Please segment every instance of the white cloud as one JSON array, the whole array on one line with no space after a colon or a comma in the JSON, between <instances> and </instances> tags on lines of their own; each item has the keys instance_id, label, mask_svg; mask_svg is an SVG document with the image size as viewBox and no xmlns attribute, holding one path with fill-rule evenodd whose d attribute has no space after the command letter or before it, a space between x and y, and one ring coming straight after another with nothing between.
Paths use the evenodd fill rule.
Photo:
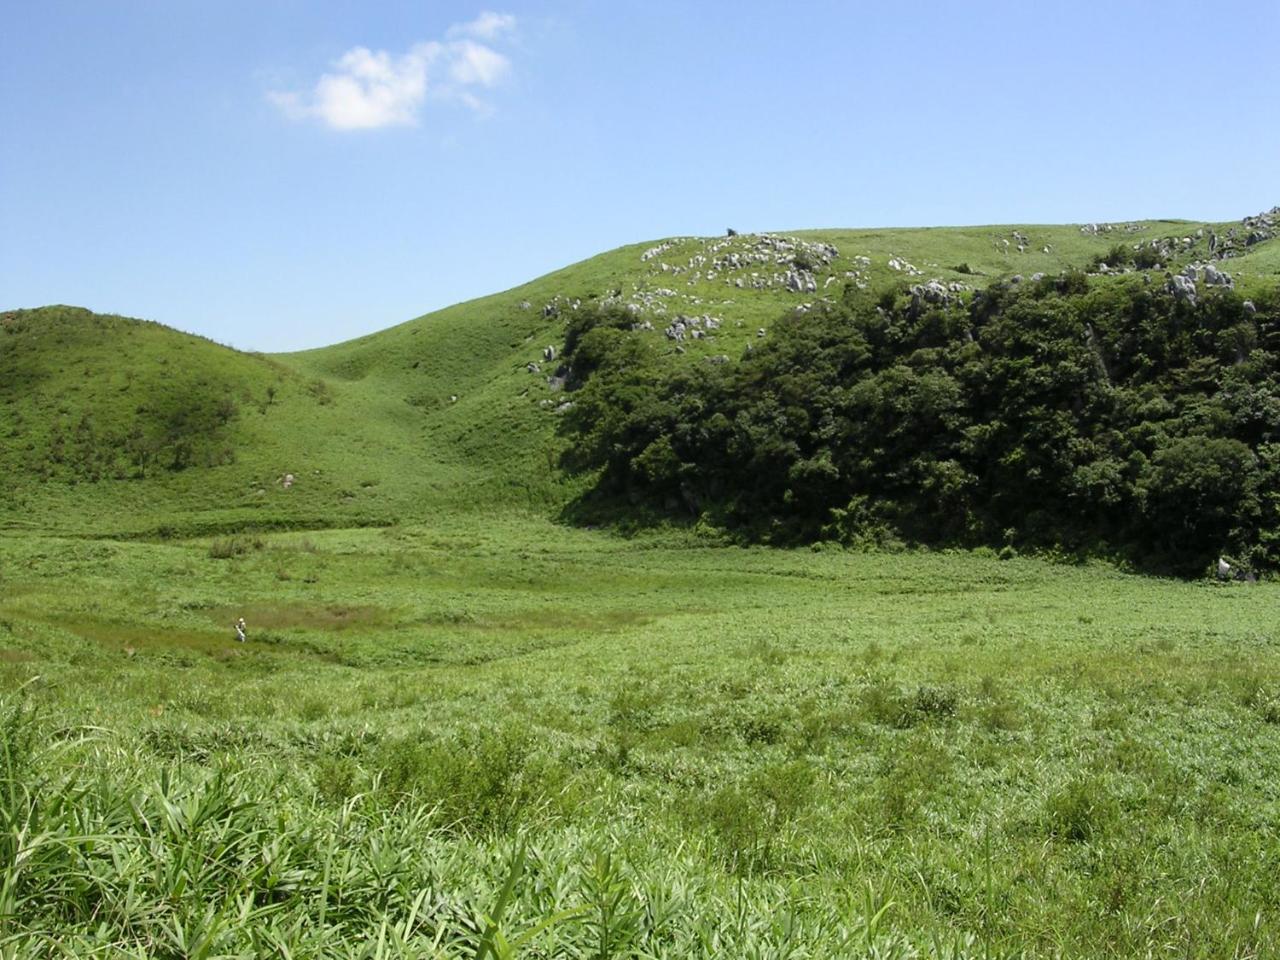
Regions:
<instances>
[{"instance_id":1,"label":"white cloud","mask_svg":"<svg viewBox=\"0 0 1280 960\"><path fill-rule=\"evenodd\" d=\"M454 25L447 30L447 35L451 38L462 36L469 36L492 41L502 34L514 31L516 24L516 19L514 15L497 13L490 11L484 11L475 19L467 23Z\"/></svg>"},{"instance_id":2,"label":"white cloud","mask_svg":"<svg viewBox=\"0 0 1280 960\"><path fill-rule=\"evenodd\" d=\"M469 38L420 42L401 55L362 47L352 48L334 63L334 71L323 74L309 92L271 91L266 97L291 119L317 119L334 130L346 131L416 125L426 97L457 101L478 112L488 111L488 104L474 94L473 88L492 89L510 74L511 60L488 45ZM515 17L485 11L474 21L449 28L447 37L472 36L490 40L514 29Z\"/></svg>"},{"instance_id":3,"label":"white cloud","mask_svg":"<svg viewBox=\"0 0 1280 960\"><path fill-rule=\"evenodd\" d=\"M449 62L449 76L456 85L463 87L475 85L492 88L502 81L510 70L510 63L507 58L488 47L468 40L451 42L448 46Z\"/></svg>"}]
</instances>

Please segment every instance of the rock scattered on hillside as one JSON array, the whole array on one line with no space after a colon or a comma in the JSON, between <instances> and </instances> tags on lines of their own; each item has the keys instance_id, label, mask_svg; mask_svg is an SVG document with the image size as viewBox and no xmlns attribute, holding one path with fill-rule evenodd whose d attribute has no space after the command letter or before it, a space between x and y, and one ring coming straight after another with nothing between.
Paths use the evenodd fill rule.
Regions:
<instances>
[{"instance_id":1,"label":"rock scattered on hillside","mask_svg":"<svg viewBox=\"0 0 1280 960\"><path fill-rule=\"evenodd\" d=\"M627 304L627 309L634 313L648 312L661 314L666 312L667 306L665 300L677 296L676 292L668 288L658 288L651 290L636 290Z\"/></svg>"},{"instance_id":2,"label":"rock scattered on hillside","mask_svg":"<svg viewBox=\"0 0 1280 960\"><path fill-rule=\"evenodd\" d=\"M721 318L713 317L709 315L689 316L681 314L677 316L673 322L663 331L667 339L678 342L683 341L688 337L692 339L702 339L708 332L718 330L723 322Z\"/></svg>"},{"instance_id":3,"label":"rock scattered on hillside","mask_svg":"<svg viewBox=\"0 0 1280 960\"><path fill-rule=\"evenodd\" d=\"M1085 224L1080 227L1080 232L1086 235L1095 236L1105 233L1118 232L1133 233L1142 231L1147 229L1147 225L1132 222L1124 223L1093 223Z\"/></svg>"},{"instance_id":4,"label":"rock scattered on hillside","mask_svg":"<svg viewBox=\"0 0 1280 960\"><path fill-rule=\"evenodd\" d=\"M1184 270L1184 274L1192 278L1202 280L1205 284L1213 286L1223 286L1229 289L1234 287L1234 279L1228 274L1220 270L1212 264L1191 264Z\"/></svg>"},{"instance_id":5,"label":"rock scattered on hillside","mask_svg":"<svg viewBox=\"0 0 1280 960\"><path fill-rule=\"evenodd\" d=\"M1194 306L1197 301L1197 293L1195 279L1183 275L1175 275L1170 277L1166 284L1166 289L1178 299L1186 301Z\"/></svg>"},{"instance_id":6,"label":"rock scattered on hillside","mask_svg":"<svg viewBox=\"0 0 1280 960\"><path fill-rule=\"evenodd\" d=\"M1218 261L1238 256L1249 247L1280 235L1280 206L1272 210L1243 218L1238 226L1232 226L1220 234L1210 227L1200 227L1181 236L1159 237L1134 243L1132 247L1135 253L1154 253L1156 259L1163 262L1195 252L1202 256L1205 254ZM1082 226L1082 231L1090 233L1107 232L1113 225L1095 225ZM1161 269L1158 261L1153 268Z\"/></svg>"},{"instance_id":7,"label":"rock scattered on hillside","mask_svg":"<svg viewBox=\"0 0 1280 960\"><path fill-rule=\"evenodd\" d=\"M1210 252L1219 260L1238 255L1246 248L1274 238L1280 234L1280 205L1268 211L1245 217L1241 220L1239 227L1230 227L1224 236L1210 235Z\"/></svg>"},{"instance_id":8,"label":"rock scattered on hillside","mask_svg":"<svg viewBox=\"0 0 1280 960\"><path fill-rule=\"evenodd\" d=\"M698 242L702 247L680 263L660 259L656 265L657 273L670 276L686 276L688 285L719 281L739 289L783 289L793 292L811 292L817 289L819 271L829 270L839 256L839 250L832 244L770 234L730 235L720 238L695 241L685 238L670 240L650 248L641 254L641 261L647 262L671 253L681 244Z\"/></svg>"},{"instance_id":9,"label":"rock scattered on hillside","mask_svg":"<svg viewBox=\"0 0 1280 960\"><path fill-rule=\"evenodd\" d=\"M932 279L928 283L913 285L910 289L914 304L918 306L921 302L933 305L945 305L950 302L951 296L948 287L938 279Z\"/></svg>"},{"instance_id":10,"label":"rock scattered on hillside","mask_svg":"<svg viewBox=\"0 0 1280 960\"><path fill-rule=\"evenodd\" d=\"M674 238L648 249L641 254L640 258L642 262L646 262L667 252L686 240L688 238Z\"/></svg>"},{"instance_id":11,"label":"rock scattered on hillside","mask_svg":"<svg viewBox=\"0 0 1280 960\"><path fill-rule=\"evenodd\" d=\"M817 282L813 274L805 269L788 269L783 280L785 288L794 292L815 292L817 288Z\"/></svg>"},{"instance_id":12,"label":"rock scattered on hillside","mask_svg":"<svg viewBox=\"0 0 1280 960\"><path fill-rule=\"evenodd\" d=\"M1243 218L1242 226L1247 232L1245 240L1247 246L1273 238L1280 229L1280 206L1275 206L1270 211Z\"/></svg>"},{"instance_id":13,"label":"rock scattered on hillside","mask_svg":"<svg viewBox=\"0 0 1280 960\"><path fill-rule=\"evenodd\" d=\"M1198 297L1197 283L1202 282L1207 286L1219 286L1231 289L1234 285L1234 278L1211 264L1193 263L1184 268L1182 273L1169 277L1164 288L1178 299L1195 305Z\"/></svg>"}]
</instances>

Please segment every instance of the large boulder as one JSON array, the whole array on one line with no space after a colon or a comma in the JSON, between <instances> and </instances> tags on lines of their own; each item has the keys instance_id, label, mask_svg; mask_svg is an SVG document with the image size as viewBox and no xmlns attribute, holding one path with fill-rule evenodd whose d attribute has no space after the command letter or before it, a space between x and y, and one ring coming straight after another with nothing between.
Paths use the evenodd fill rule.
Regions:
<instances>
[{"instance_id":1,"label":"large boulder","mask_svg":"<svg viewBox=\"0 0 1280 960\"><path fill-rule=\"evenodd\" d=\"M1211 285L1223 286L1230 288L1234 286L1234 281L1231 276L1210 264L1203 267L1203 279L1206 284Z\"/></svg>"},{"instance_id":2,"label":"large boulder","mask_svg":"<svg viewBox=\"0 0 1280 960\"><path fill-rule=\"evenodd\" d=\"M1184 275L1174 275L1167 281L1166 288L1176 299L1186 301L1193 305L1197 302L1197 295L1196 284L1194 280Z\"/></svg>"}]
</instances>

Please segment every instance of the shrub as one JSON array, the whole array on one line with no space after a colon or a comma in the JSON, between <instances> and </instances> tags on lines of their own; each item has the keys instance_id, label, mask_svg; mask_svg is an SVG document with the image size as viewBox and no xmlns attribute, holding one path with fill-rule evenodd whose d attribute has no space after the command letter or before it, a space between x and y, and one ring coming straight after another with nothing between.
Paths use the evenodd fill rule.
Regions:
<instances>
[{"instance_id":1,"label":"shrub","mask_svg":"<svg viewBox=\"0 0 1280 960\"><path fill-rule=\"evenodd\" d=\"M697 812L699 819L708 825L719 843L721 855L729 868L749 873L770 867L776 840L812 801L815 774L810 764L802 760L770 764L753 772L741 780L715 791L701 806Z\"/></svg>"},{"instance_id":2,"label":"shrub","mask_svg":"<svg viewBox=\"0 0 1280 960\"><path fill-rule=\"evenodd\" d=\"M524 729L511 725L498 728L466 728L443 740L422 732L384 743L372 759L384 791L391 800L407 799L436 806L445 829L464 829L482 832L507 831L561 790L563 772L532 754L532 740Z\"/></svg>"},{"instance_id":3,"label":"shrub","mask_svg":"<svg viewBox=\"0 0 1280 960\"><path fill-rule=\"evenodd\" d=\"M869 719L880 724L900 729L906 729L930 720L946 719L955 716L959 699L955 690L949 687L922 685L911 694L907 694L897 686L886 681L879 681L863 690L863 707Z\"/></svg>"},{"instance_id":4,"label":"shrub","mask_svg":"<svg viewBox=\"0 0 1280 960\"><path fill-rule=\"evenodd\" d=\"M1079 775L1067 783L1061 790L1049 797L1045 805L1045 818L1048 831L1053 836L1073 842L1088 842L1097 838L1113 827L1119 816L1119 807L1104 780L1095 776Z\"/></svg>"},{"instance_id":5,"label":"shrub","mask_svg":"<svg viewBox=\"0 0 1280 960\"><path fill-rule=\"evenodd\" d=\"M930 718L947 718L955 715L958 701L958 696L955 690L948 687L932 686L920 686L915 693L913 705L914 712L923 717Z\"/></svg>"},{"instance_id":6,"label":"shrub","mask_svg":"<svg viewBox=\"0 0 1280 960\"><path fill-rule=\"evenodd\" d=\"M1091 263L1091 270L1096 271L1104 264L1113 269L1131 265L1134 261L1134 252L1131 247L1125 244L1115 244L1106 253L1095 256Z\"/></svg>"},{"instance_id":7,"label":"shrub","mask_svg":"<svg viewBox=\"0 0 1280 960\"><path fill-rule=\"evenodd\" d=\"M1153 551L1161 555L1172 567L1190 574L1203 568L1205 556L1231 551L1233 530L1242 516L1258 509L1253 501L1257 466L1256 457L1246 444L1230 438L1196 436L1175 439L1158 448L1138 479L1146 535Z\"/></svg>"},{"instance_id":8,"label":"shrub","mask_svg":"<svg viewBox=\"0 0 1280 960\"><path fill-rule=\"evenodd\" d=\"M214 539L210 544L208 550L208 556L212 559L228 559L244 555L253 550L261 550L265 546L260 538L251 539L239 536L229 536Z\"/></svg>"}]
</instances>

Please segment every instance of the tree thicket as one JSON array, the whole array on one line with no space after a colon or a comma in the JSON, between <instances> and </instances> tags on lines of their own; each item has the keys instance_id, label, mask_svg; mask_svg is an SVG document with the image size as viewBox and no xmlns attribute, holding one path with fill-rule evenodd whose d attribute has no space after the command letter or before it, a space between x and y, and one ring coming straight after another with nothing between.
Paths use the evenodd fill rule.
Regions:
<instances>
[{"instance_id":1,"label":"tree thicket","mask_svg":"<svg viewBox=\"0 0 1280 960\"><path fill-rule=\"evenodd\" d=\"M1023 284L991 286L966 302L931 304L905 290L874 299L849 288L841 302L779 319L767 340L734 363L670 363L655 340L632 332L624 310L592 306L573 316L565 353L576 401L564 417L571 469L597 472L593 497L673 514L700 514L746 538L778 543L822 540L1012 546L1125 556L1147 568L1193 574L1223 553L1252 568L1280 568L1280 305L1275 295L1248 303L1231 291L1217 291L1192 304L1136 277L1095 283L1075 274Z\"/></svg>"}]
</instances>

